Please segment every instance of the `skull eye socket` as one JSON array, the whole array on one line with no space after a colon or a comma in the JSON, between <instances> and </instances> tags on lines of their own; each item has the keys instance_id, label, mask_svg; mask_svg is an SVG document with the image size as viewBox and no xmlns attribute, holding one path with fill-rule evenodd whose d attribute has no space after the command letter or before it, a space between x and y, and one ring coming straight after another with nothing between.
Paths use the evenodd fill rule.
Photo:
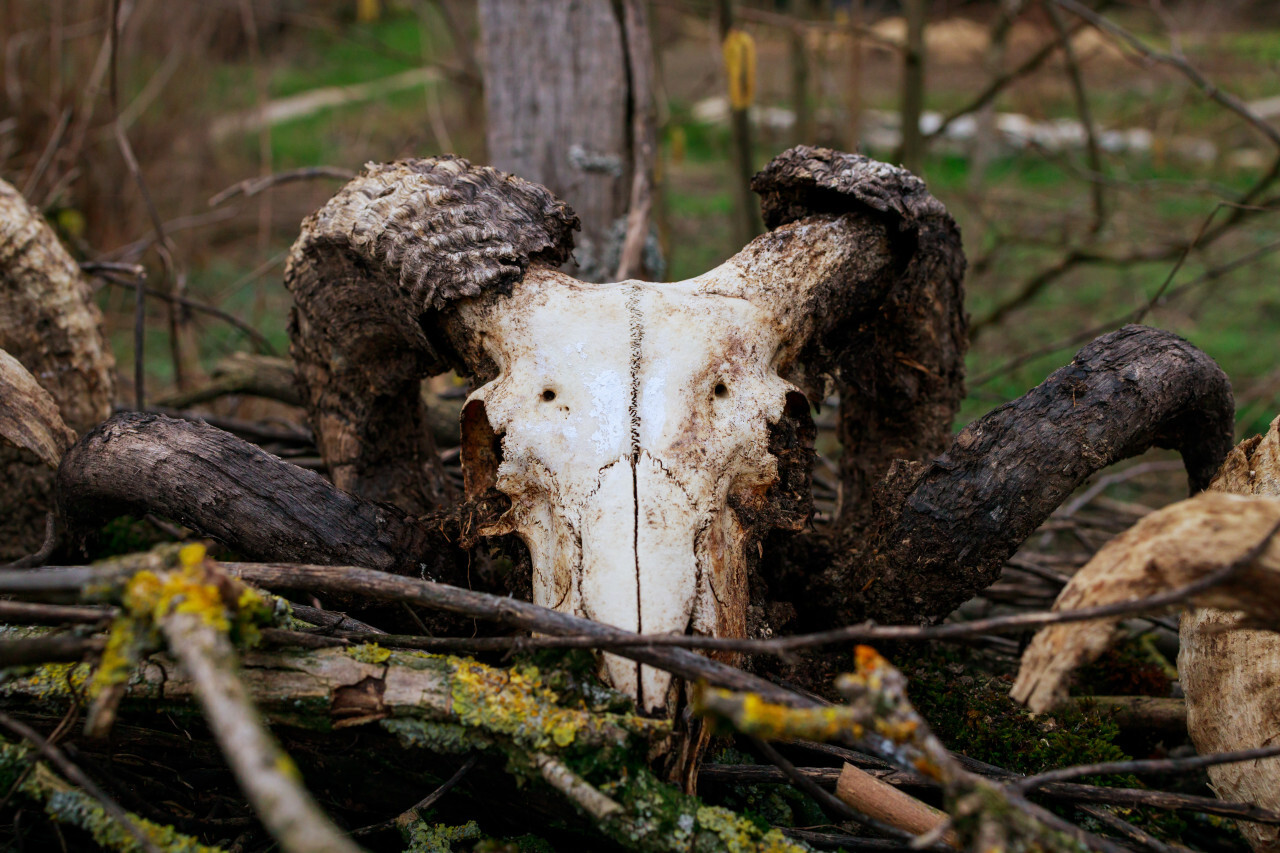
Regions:
<instances>
[{"instance_id":1,"label":"skull eye socket","mask_svg":"<svg viewBox=\"0 0 1280 853\"><path fill-rule=\"evenodd\" d=\"M543 391L541 395L542 400L548 402L554 401L556 397L554 390L548 388Z\"/></svg>"},{"instance_id":2,"label":"skull eye socket","mask_svg":"<svg viewBox=\"0 0 1280 853\"><path fill-rule=\"evenodd\" d=\"M714 396L717 398L726 398L728 395L728 388L724 382L718 382L714 388Z\"/></svg>"}]
</instances>

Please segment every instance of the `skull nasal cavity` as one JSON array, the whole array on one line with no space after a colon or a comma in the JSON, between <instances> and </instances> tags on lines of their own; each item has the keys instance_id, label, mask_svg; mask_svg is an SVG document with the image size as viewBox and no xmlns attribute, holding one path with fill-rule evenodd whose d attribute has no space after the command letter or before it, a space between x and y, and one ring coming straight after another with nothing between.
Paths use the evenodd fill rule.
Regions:
<instances>
[{"instance_id":1,"label":"skull nasal cavity","mask_svg":"<svg viewBox=\"0 0 1280 853\"><path fill-rule=\"evenodd\" d=\"M464 407L461 417L461 450L464 478L464 490L468 498L478 496L496 484L498 468L502 460L502 436L494 431L490 424L483 400L472 400Z\"/></svg>"}]
</instances>

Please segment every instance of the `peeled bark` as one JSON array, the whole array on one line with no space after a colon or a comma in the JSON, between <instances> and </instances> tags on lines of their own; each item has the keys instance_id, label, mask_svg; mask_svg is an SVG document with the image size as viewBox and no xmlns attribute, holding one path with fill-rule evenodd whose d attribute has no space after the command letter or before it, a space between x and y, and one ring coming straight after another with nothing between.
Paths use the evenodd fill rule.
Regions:
<instances>
[{"instance_id":1,"label":"peeled bark","mask_svg":"<svg viewBox=\"0 0 1280 853\"><path fill-rule=\"evenodd\" d=\"M10 184L0 180L0 347L18 361L51 396L64 423L80 433L110 415L114 361L100 333L101 316L76 265L47 224ZM51 507L52 476L45 464L29 451L0 446L0 517L0 562L7 562L38 550L43 539L46 513Z\"/></svg>"},{"instance_id":2,"label":"peeled bark","mask_svg":"<svg viewBox=\"0 0 1280 853\"><path fill-rule=\"evenodd\" d=\"M1280 699L1280 634L1272 630L1253 630L1263 621L1254 614L1208 607L1187 610L1182 616L1178 665L1180 680L1187 697L1187 727L1198 752L1203 754L1260 747L1272 744L1277 728ZM1267 434L1245 440L1233 451L1212 484L1210 490L1280 499L1280 418L1276 418ZM1248 801L1267 808L1280 808L1280 758L1208 768L1214 790L1222 799ZM1280 851L1280 828L1241 821L1238 826L1255 851ZM1244 597L1250 602L1258 602L1257 588L1249 588ZM1272 618L1269 627L1280 627L1280 618ZM1280 583L1280 578L1272 578L1269 585Z\"/></svg>"}]
</instances>

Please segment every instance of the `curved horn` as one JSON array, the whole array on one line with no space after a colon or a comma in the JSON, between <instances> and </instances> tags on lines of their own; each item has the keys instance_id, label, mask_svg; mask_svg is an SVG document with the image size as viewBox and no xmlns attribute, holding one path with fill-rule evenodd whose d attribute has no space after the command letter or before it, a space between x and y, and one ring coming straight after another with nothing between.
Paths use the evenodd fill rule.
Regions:
<instances>
[{"instance_id":1,"label":"curved horn","mask_svg":"<svg viewBox=\"0 0 1280 853\"><path fill-rule=\"evenodd\" d=\"M843 526L864 514L870 492L896 459L925 460L943 452L950 442L952 421L964 392L963 379L967 334L962 285L965 264L958 227L942 205L912 173L859 155L800 145L776 157L753 181L770 232L756 239L725 265L736 268L753 302L773 305L789 341L780 356L778 370L818 402L833 384L840 395L841 472L843 484Z\"/></svg>"},{"instance_id":2,"label":"curved horn","mask_svg":"<svg viewBox=\"0 0 1280 853\"><path fill-rule=\"evenodd\" d=\"M412 512L437 507L448 493L418 391L421 378L465 362L471 371L484 372L478 348L467 348L460 330L451 327L453 301L489 292L507 294L531 264L559 265L570 256L578 220L572 210L542 187L451 155L382 165L370 164L321 209L306 219L286 265L285 283L295 298L290 325L291 351L318 446L339 488L372 499L390 502Z\"/></svg>"}]
</instances>

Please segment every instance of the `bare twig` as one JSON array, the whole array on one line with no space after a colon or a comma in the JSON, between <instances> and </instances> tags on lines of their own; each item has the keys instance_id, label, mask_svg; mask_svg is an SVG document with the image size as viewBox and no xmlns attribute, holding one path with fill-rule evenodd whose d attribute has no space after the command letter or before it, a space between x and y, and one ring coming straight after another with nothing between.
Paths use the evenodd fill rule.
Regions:
<instances>
[{"instance_id":1,"label":"bare twig","mask_svg":"<svg viewBox=\"0 0 1280 853\"><path fill-rule=\"evenodd\" d=\"M105 645L105 639L101 637L84 637L71 634L52 634L54 635L0 641L0 667L28 666L46 663L77 662L94 658L100 655Z\"/></svg>"},{"instance_id":2,"label":"bare twig","mask_svg":"<svg viewBox=\"0 0 1280 853\"><path fill-rule=\"evenodd\" d=\"M977 387L1006 374L1036 359L1080 344L1106 332L1140 320L1162 299L1167 301L1200 285L1217 279L1268 256L1280 249L1280 240L1276 240L1222 265L1213 268L1162 295L1159 291L1141 307L1116 318L1080 331L1015 357L986 372L967 380L971 388Z\"/></svg>"},{"instance_id":3,"label":"bare twig","mask_svg":"<svg viewBox=\"0 0 1280 853\"><path fill-rule=\"evenodd\" d=\"M607 650L674 673L684 678L761 692L785 702L796 702L797 695L760 678L683 650L698 649L781 655L828 644L859 642L951 640L983 634L1017 632L1049 625L1089 621L1137 614L1180 604L1225 581L1253 561L1270 540L1269 536L1236 561L1182 587L1148 597L1068 611L1024 613L930 626L861 624L819 632L761 640L693 636L637 634L518 600L358 567L265 563L223 563L230 574L262 587L355 595L374 600L404 601L551 635L543 638L394 638L379 634L381 644L420 642L413 647L435 650L501 650L513 648L591 648ZM100 583L111 573L99 567L79 566L0 572L0 594L30 597L76 598L86 585Z\"/></svg>"},{"instance_id":4,"label":"bare twig","mask_svg":"<svg viewBox=\"0 0 1280 853\"><path fill-rule=\"evenodd\" d=\"M126 811L56 747L24 723L0 711L0 724L30 743L70 781L99 803L107 814L132 836L141 849L149 853L161 853L158 847L138 826Z\"/></svg>"},{"instance_id":5,"label":"bare twig","mask_svg":"<svg viewBox=\"0 0 1280 853\"><path fill-rule=\"evenodd\" d=\"M626 230L615 280L631 279L641 271L643 250L649 231L653 178L652 171L655 146L655 132L653 94L653 58L646 10L638 0L623 0L623 26L629 81L631 87L633 168L632 183Z\"/></svg>"},{"instance_id":6,"label":"bare twig","mask_svg":"<svg viewBox=\"0 0 1280 853\"><path fill-rule=\"evenodd\" d=\"M121 286L129 286L130 282L119 277L109 266L128 266L136 287L138 282L143 282L142 289L146 295L183 305L186 308L218 318L242 332L254 342L260 350L269 355L277 355L276 350L265 336L246 322L219 308L182 295L177 295L145 286L145 269L135 265L112 265L90 262L81 265L85 271L93 273L106 283ZM139 345L135 339L135 346Z\"/></svg>"},{"instance_id":7,"label":"bare twig","mask_svg":"<svg viewBox=\"0 0 1280 853\"><path fill-rule=\"evenodd\" d=\"M793 785L816 801L824 810L845 820L852 821L872 829L888 838L915 841L915 834L883 822L854 808L849 804L830 793L798 769L767 742L758 738L749 738L756 749L778 768ZM934 845L923 849L935 849ZM949 849L944 846L939 849Z\"/></svg>"},{"instance_id":8,"label":"bare twig","mask_svg":"<svg viewBox=\"0 0 1280 853\"><path fill-rule=\"evenodd\" d=\"M1227 763L1236 763L1280 756L1280 744L1266 747L1182 758L1168 759L1152 759L1095 763L1062 768L1023 778L1016 783L1017 789L1025 793L1049 783L1060 782L1084 776L1127 774L1144 774L1181 773Z\"/></svg>"},{"instance_id":9,"label":"bare twig","mask_svg":"<svg viewBox=\"0 0 1280 853\"><path fill-rule=\"evenodd\" d=\"M352 170L336 167L324 166L302 168L244 179L212 196L207 203L211 207L216 207L237 196L242 195L247 198L253 197L269 189L283 184L314 179L331 179L347 181L356 176Z\"/></svg>"},{"instance_id":10,"label":"bare twig","mask_svg":"<svg viewBox=\"0 0 1280 853\"><path fill-rule=\"evenodd\" d=\"M1210 797L1136 788L1120 788L1064 782L1051 782L1037 786L1036 791L1038 795L1065 802L1192 811L1271 825L1280 825L1280 812L1248 803L1229 802ZM785 782L790 778L777 767L766 765L729 765L711 763L702 765L699 772L699 783L713 782L742 785ZM938 783L917 773L898 770L881 769L879 760L872 759L858 763L878 765L861 770L882 782L898 787L937 789ZM826 788L835 788L842 771L836 767L800 767L796 771ZM1007 770L993 778L1008 780L1021 779Z\"/></svg>"},{"instance_id":11,"label":"bare twig","mask_svg":"<svg viewBox=\"0 0 1280 853\"><path fill-rule=\"evenodd\" d=\"M939 125L926 135L926 140L931 140L944 134L956 120L979 110L991 103L1011 84L1039 69L1059 48L1062 36L1044 45L1016 67L992 79L982 91L970 101L944 116ZM1078 22L1067 30L1066 37L1072 37L1087 25Z\"/></svg>"},{"instance_id":12,"label":"bare twig","mask_svg":"<svg viewBox=\"0 0 1280 853\"><path fill-rule=\"evenodd\" d=\"M1236 96L1221 89L1182 56L1156 51L1131 32L1075 0L1049 0L1057 5L1088 22L1096 28L1119 40L1149 61L1165 65L1176 70L1188 79L1208 97L1242 118L1262 134L1276 147L1280 149L1280 131L1258 115Z\"/></svg>"},{"instance_id":13,"label":"bare twig","mask_svg":"<svg viewBox=\"0 0 1280 853\"><path fill-rule=\"evenodd\" d=\"M301 853L357 853L361 849L341 833L321 811L300 783L296 767L265 729L242 681L236 676L234 651L227 637L205 621L198 612L173 612L161 619L160 626L170 648L196 686L197 695L210 728L243 791L265 826L284 850Z\"/></svg>"},{"instance_id":14,"label":"bare twig","mask_svg":"<svg viewBox=\"0 0 1280 853\"><path fill-rule=\"evenodd\" d=\"M396 817L386 821L354 830L350 833L354 838L408 824L418 819L420 813L428 809L459 783L479 760L479 754L472 754L452 775L433 791L417 803Z\"/></svg>"},{"instance_id":15,"label":"bare twig","mask_svg":"<svg viewBox=\"0 0 1280 853\"><path fill-rule=\"evenodd\" d=\"M63 532L56 513L49 511L46 515L45 533L41 547L35 552L20 558L0 568L28 568L44 565L62 541Z\"/></svg>"},{"instance_id":16,"label":"bare twig","mask_svg":"<svg viewBox=\"0 0 1280 853\"><path fill-rule=\"evenodd\" d=\"M1086 152L1090 170L1094 175L1104 175L1100 148L1083 78L1067 26L1055 4L1049 0L1044 7L1058 35L1063 53L1064 62L1076 104L1076 109L1085 132ZM1093 218L1088 231L1089 235L1096 236L1101 230L1106 220L1105 185L1101 180L1091 180L1090 187L1093 210Z\"/></svg>"}]
</instances>

